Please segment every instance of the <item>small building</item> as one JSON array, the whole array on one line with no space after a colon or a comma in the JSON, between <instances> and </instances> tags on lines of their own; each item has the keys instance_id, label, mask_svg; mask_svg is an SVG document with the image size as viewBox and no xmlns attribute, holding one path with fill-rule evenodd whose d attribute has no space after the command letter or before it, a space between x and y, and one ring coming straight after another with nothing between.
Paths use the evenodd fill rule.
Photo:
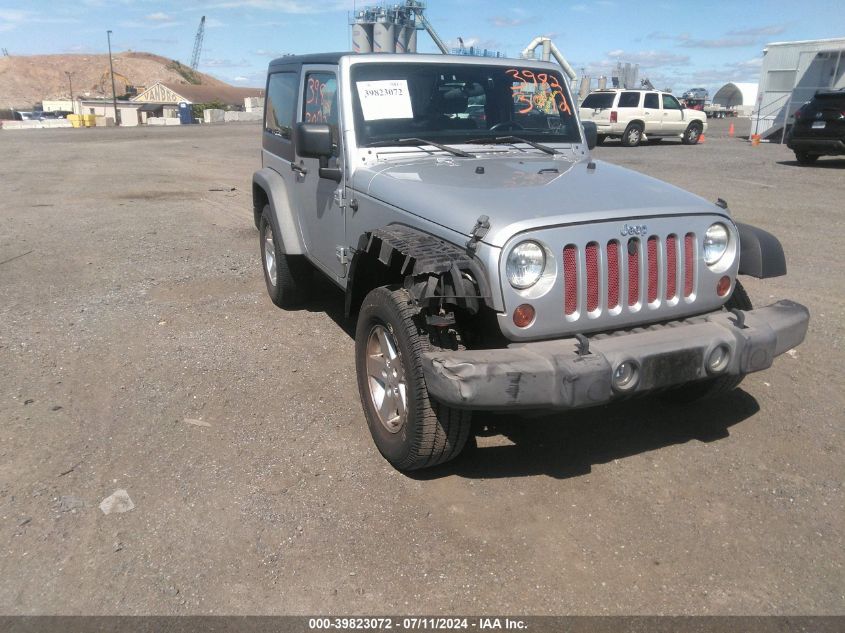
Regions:
<instances>
[{"instance_id":1,"label":"small building","mask_svg":"<svg viewBox=\"0 0 845 633\"><path fill-rule=\"evenodd\" d=\"M763 60L756 106L752 115L752 134L759 134L763 137L778 140L783 137L794 118L794 112L804 103L812 98L816 91L824 89L837 89L845 87L845 38L770 43L763 50Z\"/></svg>"},{"instance_id":2,"label":"small building","mask_svg":"<svg viewBox=\"0 0 845 633\"><path fill-rule=\"evenodd\" d=\"M113 99L87 99L79 98L73 104L73 112L76 114L88 114L115 119L115 111ZM141 121L139 114L139 106L129 101L121 100L117 100L117 111L119 115L120 125L128 127L140 125Z\"/></svg>"},{"instance_id":3,"label":"small building","mask_svg":"<svg viewBox=\"0 0 845 633\"><path fill-rule=\"evenodd\" d=\"M233 110L243 110L246 99L263 97L263 89L246 88L224 85L200 85L157 82L130 100L138 106L142 124L150 116L170 118L179 116L179 103L196 104L205 104L216 103Z\"/></svg>"},{"instance_id":4,"label":"small building","mask_svg":"<svg viewBox=\"0 0 845 633\"><path fill-rule=\"evenodd\" d=\"M756 101L758 90L758 83L749 83L729 82L718 89L712 99L712 103L735 111L738 116L748 117L752 114Z\"/></svg>"},{"instance_id":5,"label":"small building","mask_svg":"<svg viewBox=\"0 0 845 633\"><path fill-rule=\"evenodd\" d=\"M58 100L42 100L42 110L45 112L73 112L73 102L69 99L60 99Z\"/></svg>"}]
</instances>

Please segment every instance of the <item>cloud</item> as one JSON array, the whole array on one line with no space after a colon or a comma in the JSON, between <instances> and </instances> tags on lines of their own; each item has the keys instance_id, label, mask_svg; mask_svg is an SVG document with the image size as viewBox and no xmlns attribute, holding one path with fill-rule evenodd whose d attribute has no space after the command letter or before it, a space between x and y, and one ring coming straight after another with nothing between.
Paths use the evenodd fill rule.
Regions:
<instances>
[{"instance_id":1,"label":"cloud","mask_svg":"<svg viewBox=\"0 0 845 633\"><path fill-rule=\"evenodd\" d=\"M607 57L614 61L628 62L646 67L675 66L679 66L689 64L690 60L688 55L677 54L666 51L651 50L627 52L621 49L606 52Z\"/></svg>"},{"instance_id":2,"label":"cloud","mask_svg":"<svg viewBox=\"0 0 845 633\"><path fill-rule=\"evenodd\" d=\"M503 27L513 27L522 25L530 21L526 18L522 17L493 16L487 19L493 26L502 28Z\"/></svg>"},{"instance_id":3,"label":"cloud","mask_svg":"<svg viewBox=\"0 0 845 633\"><path fill-rule=\"evenodd\" d=\"M243 68L252 66L253 65L244 59L238 61L234 61L227 59L219 59L212 58L208 59L201 59L200 65L207 68Z\"/></svg>"},{"instance_id":4,"label":"cloud","mask_svg":"<svg viewBox=\"0 0 845 633\"><path fill-rule=\"evenodd\" d=\"M763 26L729 31L719 38L696 38L687 33L675 35L668 34L658 31L650 33L645 37L650 39L676 41L679 46L686 48L702 48L706 49L717 48L737 48L761 45L767 37L779 34L786 30L786 25L767 25Z\"/></svg>"},{"instance_id":5,"label":"cloud","mask_svg":"<svg viewBox=\"0 0 845 633\"><path fill-rule=\"evenodd\" d=\"M691 38L679 39L679 46L690 48L735 48L748 47L757 44L759 38L750 36L742 36L740 37L727 37L712 39L703 39Z\"/></svg>"},{"instance_id":6,"label":"cloud","mask_svg":"<svg viewBox=\"0 0 845 633\"><path fill-rule=\"evenodd\" d=\"M168 22L173 21L173 18L167 14L163 12L155 12L146 16L146 19L151 21L158 22Z\"/></svg>"},{"instance_id":7,"label":"cloud","mask_svg":"<svg viewBox=\"0 0 845 633\"><path fill-rule=\"evenodd\" d=\"M119 23L122 28L153 30L176 27L184 24L184 22L174 20L168 21L154 21L147 18L143 21L135 20L126 20Z\"/></svg>"},{"instance_id":8,"label":"cloud","mask_svg":"<svg viewBox=\"0 0 845 633\"><path fill-rule=\"evenodd\" d=\"M728 35L739 36L757 37L778 35L786 30L786 25L768 25L770 26L765 26L739 30L733 30L728 32Z\"/></svg>"},{"instance_id":9,"label":"cloud","mask_svg":"<svg viewBox=\"0 0 845 633\"><path fill-rule=\"evenodd\" d=\"M46 24L63 24L78 23L82 20L76 18L45 16L29 11L5 9L0 8L0 32L4 32L11 31L22 25L27 24L39 23Z\"/></svg>"},{"instance_id":10,"label":"cloud","mask_svg":"<svg viewBox=\"0 0 845 633\"><path fill-rule=\"evenodd\" d=\"M481 38L477 36L461 37L465 48L485 49L489 50L502 52L501 49L502 44L499 40ZM448 48L460 48L460 43L458 38L446 42Z\"/></svg>"},{"instance_id":11,"label":"cloud","mask_svg":"<svg viewBox=\"0 0 845 633\"><path fill-rule=\"evenodd\" d=\"M279 13L300 14L306 14L323 13L339 11L351 11L355 4L353 0L327 0L320 2L315 2L308 0L225 0L208 5L208 8L235 9L261 9Z\"/></svg>"}]
</instances>

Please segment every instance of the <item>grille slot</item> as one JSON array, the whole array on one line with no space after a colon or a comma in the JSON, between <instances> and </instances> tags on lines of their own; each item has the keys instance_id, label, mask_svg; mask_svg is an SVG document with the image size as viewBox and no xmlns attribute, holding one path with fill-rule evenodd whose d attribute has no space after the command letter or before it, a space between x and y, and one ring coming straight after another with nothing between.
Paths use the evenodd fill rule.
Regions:
<instances>
[{"instance_id":1,"label":"grille slot","mask_svg":"<svg viewBox=\"0 0 845 633\"><path fill-rule=\"evenodd\" d=\"M633 238L628 241L628 306L633 308L639 301L639 282L640 276L639 272L640 244L640 239Z\"/></svg>"},{"instance_id":2,"label":"grille slot","mask_svg":"<svg viewBox=\"0 0 845 633\"><path fill-rule=\"evenodd\" d=\"M695 293L695 272L696 254L695 233L686 233L681 240L675 233L662 238L656 234L644 241L634 236L624 241L613 239L605 243L589 242L584 245L568 244L563 250L564 298L564 311L571 321L577 321L586 316L594 318L608 311L615 315L629 314L644 309L654 310L666 302L673 306L682 296L688 300Z\"/></svg>"},{"instance_id":3,"label":"grille slot","mask_svg":"<svg viewBox=\"0 0 845 633\"><path fill-rule=\"evenodd\" d=\"M677 262L677 237L673 234L666 237L666 269L667 273L666 294L665 296L667 300L673 300L677 295L677 281L678 277Z\"/></svg>"},{"instance_id":4,"label":"grille slot","mask_svg":"<svg viewBox=\"0 0 845 633\"><path fill-rule=\"evenodd\" d=\"M586 257L587 297L587 312L593 312L598 308L599 304L599 245L595 242L590 242L586 247L585 253Z\"/></svg>"},{"instance_id":5,"label":"grille slot","mask_svg":"<svg viewBox=\"0 0 845 633\"><path fill-rule=\"evenodd\" d=\"M577 310L578 296L577 248L573 245L567 245L564 249L563 257L564 265L565 295L565 314L569 316L574 314Z\"/></svg>"},{"instance_id":6,"label":"grille slot","mask_svg":"<svg viewBox=\"0 0 845 633\"><path fill-rule=\"evenodd\" d=\"M608 278L607 281L608 294L607 305L608 309L615 309L619 304L620 287L619 280L619 276L620 272L619 267L619 242L615 240L611 240L607 245Z\"/></svg>"},{"instance_id":7,"label":"grille slot","mask_svg":"<svg viewBox=\"0 0 845 633\"><path fill-rule=\"evenodd\" d=\"M695 241L693 233L686 233L684 243L684 297L688 298L692 295L694 287L694 281Z\"/></svg>"}]
</instances>

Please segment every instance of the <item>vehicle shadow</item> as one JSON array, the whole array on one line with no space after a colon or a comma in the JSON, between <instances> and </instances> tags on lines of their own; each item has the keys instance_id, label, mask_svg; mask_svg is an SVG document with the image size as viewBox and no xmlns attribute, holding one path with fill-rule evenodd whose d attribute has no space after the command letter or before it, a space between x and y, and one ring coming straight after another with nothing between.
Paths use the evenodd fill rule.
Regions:
<instances>
[{"instance_id":1,"label":"vehicle shadow","mask_svg":"<svg viewBox=\"0 0 845 633\"><path fill-rule=\"evenodd\" d=\"M345 293L318 271L314 271L313 279L309 287L303 304L287 310L293 311L303 310L313 313L324 313L336 323L350 338L354 339L355 335L356 320L354 316L350 318L345 317Z\"/></svg>"},{"instance_id":2,"label":"vehicle shadow","mask_svg":"<svg viewBox=\"0 0 845 633\"><path fill-rule=\"evenodd\" d=\"M728 437L730 427L747 419L759 411L757 400L745 391L736 390L703 406L690 405L685 407L667 404L655 397L635 399L601 407L533 418L511 415L476 414L474 424L481 434L500 433L513 443L505 446L477 447L472 436L469 446L458 459L434 468L408 474L412 479L429 480L454 475L465 478L478 479L543 475L559 479L564 479L590 474L592 466L694 440L707 443Z\"/></svg>"},{"instance_id":3,"label":"vehicle shadow","mask_svg":"<svg viewBox=\"0 0 845 633\"><path fill-rule=\"evenodd\" d=\"M564 479L589 474L592 466L694 440L707 443L729 437L729 428L760 411L756 398L741 390L735 390L704 405L677 406L667 403L656 397L637 398L600 407L561 413L537 415L498 414L477 412L473 415L473 433L466 449L456 460L433 468L407 473L412 479L429 480L453 475L475 479L544 475ZM333 283L319 275L315 275L305 303L297 309L327 314L351 339L355 336L356 319L344 317L345 295ZM502 446L477 447L476 437L501 434L513 444Z\"/></svg>"},{"instance_id":4,"label":"vehicle shadow","mask_svg":"<svg viewBox=\"0 0 845 633\"><path fill-rule=\"evenodd\" d=\"M845 168L845 159L826 159L824 157L820 158L814 163L807 165L802 165L795 160L777 161L777 164L791 167L812 168L837 169L841 169Z\"/></svg>"}]
</instances>

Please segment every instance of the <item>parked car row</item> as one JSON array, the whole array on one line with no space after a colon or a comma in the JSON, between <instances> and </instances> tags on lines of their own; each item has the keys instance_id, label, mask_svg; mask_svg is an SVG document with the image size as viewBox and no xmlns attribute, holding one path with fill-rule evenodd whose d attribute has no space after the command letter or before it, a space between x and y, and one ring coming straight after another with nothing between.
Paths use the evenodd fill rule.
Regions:
<instances>
[{"instance_id":1,"label":"parked car row","mask_svg":"<svg viewBox=\"0 0 845 633\"><path fill-rule=\"evenodd\" d=\"M68 111L42 111L38 110L34 111L19 111L15 110L12 114L14 119L19 121L26 120L64 119L70 114L73 114Z\"/></svg>"}]
</instances>

